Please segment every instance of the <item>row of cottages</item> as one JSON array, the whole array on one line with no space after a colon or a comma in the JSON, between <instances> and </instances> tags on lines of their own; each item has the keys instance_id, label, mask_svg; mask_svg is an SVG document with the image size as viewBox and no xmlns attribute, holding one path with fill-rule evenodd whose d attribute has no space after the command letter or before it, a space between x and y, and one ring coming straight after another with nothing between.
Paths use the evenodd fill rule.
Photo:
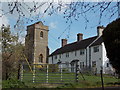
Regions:
<instances>
[{"instance_id":1,"label":"row of cottages","mask_svg":"<svg viewBox=\"0 0 120 90\"><path fill-rule=\"evenodd\" d=\"M83 34L81 33L77 34L77 41L69 44L67 44L67 39L62 39L62 47L57 49L58 50L56 50L50 55L49 56L49 64L54 64L61 63L59 62L65 63L66 67L72 65L70 66L75 66L75 62L73 61L78 60L79 67L81 71L84 71L90 69L97 73L100 73L101 68L103 69L103 73L106 74L111 74L113 70L106 55L106 51L103 41L102 36L102 32L104 29L104 27L102 26L98 26L97 29L97 36L92 37L85 39L83 39Z\"/></svg>"}]
</instances>

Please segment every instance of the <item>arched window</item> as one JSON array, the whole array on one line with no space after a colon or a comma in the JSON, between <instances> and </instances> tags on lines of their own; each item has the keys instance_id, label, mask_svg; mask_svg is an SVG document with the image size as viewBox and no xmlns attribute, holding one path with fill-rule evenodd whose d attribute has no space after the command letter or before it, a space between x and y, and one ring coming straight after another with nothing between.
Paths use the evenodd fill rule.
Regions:
<instances>
[{"instance_id":1,"label":"arched window","mask_svg":"<svg viewBox=\"0 0 120 90\"><path fill-rule=\"evenodd\" d=\"M43 61L43 55L41 53L39 56L39 62L42 63Z\"/></svg>"},{"instance_id":2,"label":"arched window","mask_svg":"<svg viewBox=\"0 0 120 90\"><path fill-rule=\"evenodd\" d=\"M43 31L40 32L40 37L44 38L43 37Z\"/></svg>"}]
</instances>

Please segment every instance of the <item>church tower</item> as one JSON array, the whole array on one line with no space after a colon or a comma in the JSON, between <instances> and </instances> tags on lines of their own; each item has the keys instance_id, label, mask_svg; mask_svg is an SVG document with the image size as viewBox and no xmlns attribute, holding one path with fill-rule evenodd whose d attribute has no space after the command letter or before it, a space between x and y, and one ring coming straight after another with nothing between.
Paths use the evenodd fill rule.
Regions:
<instances>
[{"instance_id":1,"label":"church tower","mask_svg":"<svg viewBox=\"0 0 120 90\"><path fill-rule=\"evenodd\" d=\"M48 26L43 25L43 23L41 22L37 22L37 23L27 26L27 34L25 39L26 55L27 58L30 64L34 64L32 63L37 64L44 63L48 63L48 57L49 53L48 44L48 33L49 29L48 31Z\"/></svg>"}]
</instances>

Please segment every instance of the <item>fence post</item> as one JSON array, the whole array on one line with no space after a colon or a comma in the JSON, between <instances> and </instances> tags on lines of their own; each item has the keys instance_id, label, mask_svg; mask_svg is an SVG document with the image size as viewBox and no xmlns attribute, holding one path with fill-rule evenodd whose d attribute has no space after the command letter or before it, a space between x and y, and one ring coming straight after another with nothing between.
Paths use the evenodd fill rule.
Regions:
<instances>
[{"instance_id":1,"label":"fence post","mask_svg":"<svg viewBox=\"0 0 120 90\"><path fill-rule=\"evenodd\" d=\"M62 80L62 64L60 65L61 67L60 66L61 77L61 82Z\"/></svg>"},{"instance_id":2,"label":"fence post","mask_svg":"<svg viewBox=\"0 0 120 90\"><path fill-rule=\"evenodd\" d=\"M104 86L103 75L103 69L102 66L100 72L101 78L102 90L104 90Z\"/></svg>"},{"instance_id":3,"label":"fence post","mask_svg":"<svg viewBox=\"0 0 120 90\"><path fill-rule=\"evenodd\" d=\"M23 64L21 64L20 67L20 80L23 81Z\"/></svg>"},{"instance_id":4,"label":"fence post","mask_svg":"<svg viewBox=\"0 0 120 90\"><path fill-rule=\"evenodd\" d=\"M75 73L75 79L77 83L78 81L78 75L79 70L78 66L79 68L78 62L76 62Z\"/></svg>"},{"instance_id":5,"label":"fence post","mask_svg":"<svg viewBox=\"0 0 120 90\"><path fill-rule=\"evenodd\" d=\"M48 83L48 69L49 67L47 63L47 72L46 79L46 83Z\"/></svg>"},{"instance_id":6,"label":"fence post","mask_svg":"<svg viewBox=\"0 0 120 90\"><path fill-rule=\"evenodd\" d=\"M33 63L33 84L35 81L35 65Z\"/></svg>"}]
</instances>

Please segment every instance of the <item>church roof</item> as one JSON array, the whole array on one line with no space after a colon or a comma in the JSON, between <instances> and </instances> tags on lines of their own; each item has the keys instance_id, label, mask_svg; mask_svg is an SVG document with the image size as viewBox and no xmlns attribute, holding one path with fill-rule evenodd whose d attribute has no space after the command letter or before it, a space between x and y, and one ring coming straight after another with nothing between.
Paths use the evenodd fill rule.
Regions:
<instances>
[{"instance_id":1,"label":"church roof","mask_svg":"<svg viewBox=\"0 0 120 90\"><path fill-rule=\"evenodd\" d=\"M54 51L50 56L57 55L57 54L62 54L68 52L76 51L76 50L84 49L87 48L91 44L91 46L100 45L103 41L102 37L98 38L98 36L94 36L95 37L87 38L87 39L84 39L80 41L75 42L68 44L62 47L57 49L57 50ZM93 44L91 44L95 39L96 41ZM98 38L98 39L97 38ZM97 39L97 40L96 39Z\"/></svg>"},{"instance_id":2,"label":"church roof","mask_svg":"<svg viewBox=\"0 0 120 90\"><path fill-rule=\"evenodd\" d=\"M36 22L32 24L27 26L27 27L32 26L36 24L39 24L44 25L42 21L37 21L39 22Z\"/></svg>"}]
</instances>

